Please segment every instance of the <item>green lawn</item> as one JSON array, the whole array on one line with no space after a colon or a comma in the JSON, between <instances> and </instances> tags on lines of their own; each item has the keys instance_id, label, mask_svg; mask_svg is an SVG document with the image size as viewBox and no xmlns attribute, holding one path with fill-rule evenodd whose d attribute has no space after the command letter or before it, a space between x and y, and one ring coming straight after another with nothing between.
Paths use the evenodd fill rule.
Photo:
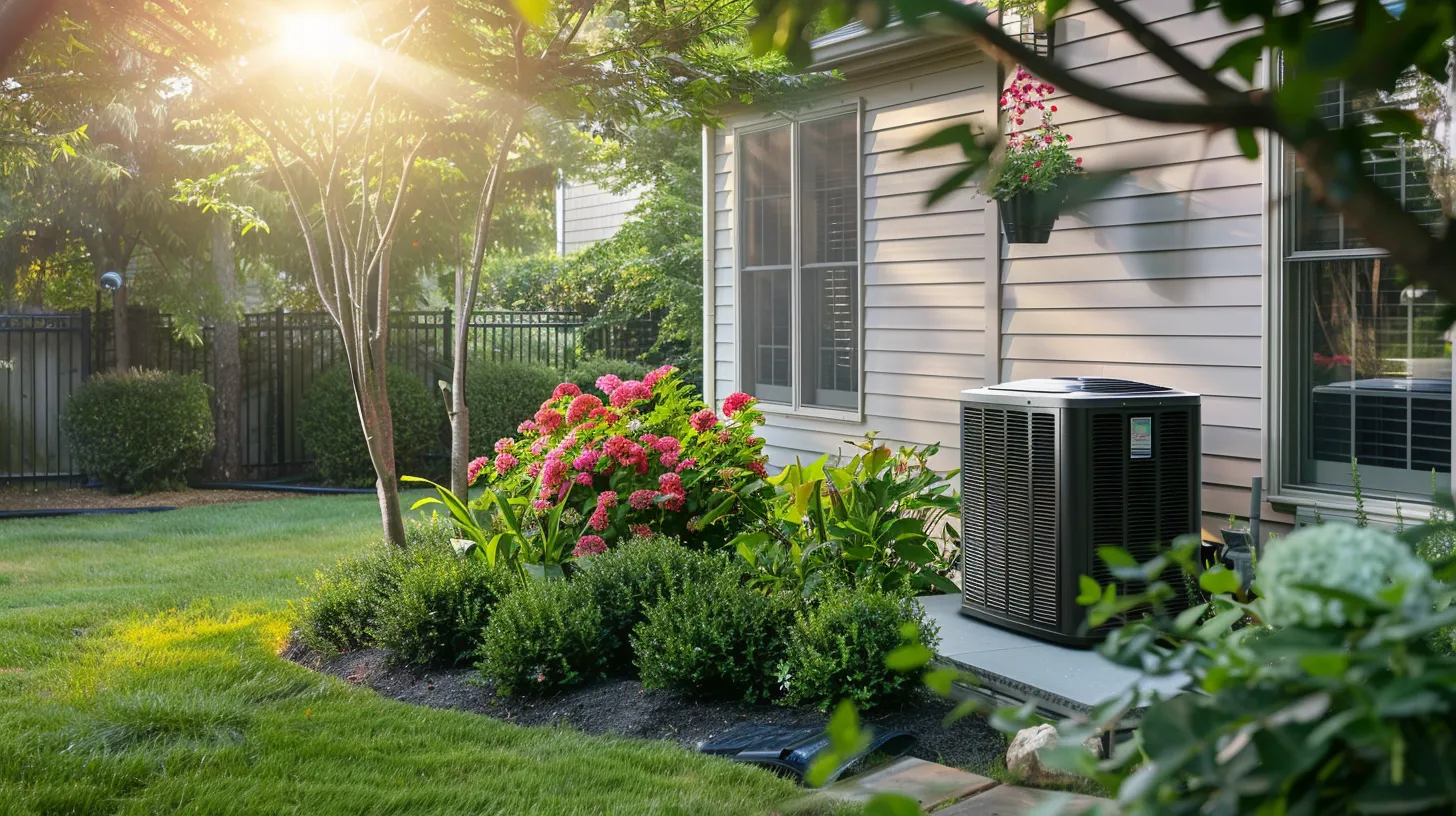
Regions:
<instances>
[{"instance_id":1,"label":"green lawn","mask_svg":"<svg viewBox=\"0 0 1456 816\"><path fill-rule=\"evenodd\" d=\"M298 581L378 535L377 506L371 496L305 498L198 508L147 515L0 522L0 814L27 813L542 813L768 813L796 795L796 787L762 772L692 755L671 744L583 736L568 730L519 728L468 714L424 709L390 701L283 661L275 656L289 629L289 602L302 591Z\"/></svg>"}]
</instances>

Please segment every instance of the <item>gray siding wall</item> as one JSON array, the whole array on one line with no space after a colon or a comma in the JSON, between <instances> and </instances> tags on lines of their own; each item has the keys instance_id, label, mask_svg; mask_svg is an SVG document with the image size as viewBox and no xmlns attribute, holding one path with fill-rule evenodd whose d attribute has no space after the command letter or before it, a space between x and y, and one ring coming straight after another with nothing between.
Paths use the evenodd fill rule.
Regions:
<instances>
[{"instance_id":1,"label":"gray siding wall","mask_svg":"<svg viewBox=\"0 0 1456 816\"><path fill-rule=\"evenodd\" d=\"M1209 135L1196 127L1155 125L1118 116L1065 95L1057 100L1058 116L1090 170L1133 167L1133 172L1097 199L1060 218L1048 245L1012 245L1002 266L1001 379L1078 374L1123 377L1194 391L1203 394L1203 509L1209 518L1249 514L1249 481L1262 470L1263 321L1266 196L1264 162L1244 159L1230 134ZM1191 95L1191 90L1103 15L1080 3L1065 20L1057 60L1127 93L1172 97ZM1238 36L1216 11L1192 14L1187 0L1133 0L1125 5L1198 62L1210 62ZM1266 506L1266 518L1285 520Z\"/></svg>"},{"instance_id":2,"label":"gray siding wall","mask_svg":"<svg viewBox=\"0 0 1456 816\"><path fill-rule=\"evenodd\" d=\"M641 191L635 190L619 195L604 189L593 182L567 179L557 187L559 222L557 226L558 252L564 255L573 253L614 235L624 223L641 198Z\"/></svg>"},{"instance_id":3,"label":"gray siding wall","mask_svg":"<svg viewBox=\"0 0 1456 816\"><path fill-rule=\"evenodd\" d=\"M986 200L971 189L959 191L926 210L925 199L959 155L946 149L908 155L900 151L948 123L971 120L993 127L996 91L994 64L980 55L961 55L890 71L881 69L834 87L832 96L815 105L830 109L863 99L864 248L863 253L864 422L772 413L763 435L774 463L850 449L844 442L874 428L889 442L926 444L940 441L948 447L935 464L947 468L956 467L957 393L985 383ZM730 117L717 132L715 154L715 390L719 400L738 387L735 360L736 199L733 178L733 128L763 121L761 114Z\"/></svg>"}]
</instances>

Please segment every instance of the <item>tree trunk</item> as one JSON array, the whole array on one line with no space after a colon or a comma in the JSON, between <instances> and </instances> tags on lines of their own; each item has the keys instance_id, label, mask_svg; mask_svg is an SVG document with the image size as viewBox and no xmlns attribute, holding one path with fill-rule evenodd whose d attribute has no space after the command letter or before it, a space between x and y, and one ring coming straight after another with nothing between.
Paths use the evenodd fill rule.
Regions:
<instances>
[{"instance_id":1,"label":"tree trunk","mask_svg":"<svg viewBox=\"0 0 1456 816\"><path fill-rule=\"evenodd\" d=\"M469 268L457 267L455 278L455 331L452 350L453 363L448 410L451 428L450 488L458 496L465 497L468 489L469 437L469 418L465 395L468 359L468 337L469 321L479 289L479 279L488 242L493 210L498 196L499 182L508 160L510 150L519 132L519 116L512 116L507 121L500 145L480 194L473 233L472 252Z\"/></svg>"},{"instance_id":2,"label":"tree trunk","mask_svg":"<svg viewBox=\"0 0 1456 816\"><path fill-rule=\"evenodd\" d=\"M241 442L239 412L242 401L242 373L238 316L239 293L230 221L221 214L214 217L211 238L211 256L214 274L222 301L214 334L215 373L214 377L216 441L210 468L210 477L223 481L233 481L241 477Z\"/></svg>"}]
</instances>

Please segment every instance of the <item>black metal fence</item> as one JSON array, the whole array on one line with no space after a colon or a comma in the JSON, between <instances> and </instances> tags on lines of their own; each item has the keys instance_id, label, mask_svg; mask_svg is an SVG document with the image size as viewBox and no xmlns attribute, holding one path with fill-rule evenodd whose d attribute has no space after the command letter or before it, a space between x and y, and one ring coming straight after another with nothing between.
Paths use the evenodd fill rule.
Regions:
<instances>
[{"instance_id":1,"label":"black metal fence","mask_svg":"<svg viewBox=\"0 0 1456 816\"><path fill-rule=\"evenodd\" d=\"M94 371L111 370L115 357L110 313L0 316L0 485L75 483L82 479L59 427L60 411L71 391ZM277 311L244 315L239 326L243 401L239 409L243 471L248 480L291 476L308 470L312 460L297 433L297 410L314 377L345 357L337 329L327 314ZM534 363L566 371L584 354L632 358L644 356L656 340L655 321L647 320L608 329L587 329L587 320L576 313L485 311L471 315L466 343L472 358ZM203 326L191 340L180 339L172 317L138 311L130 313L130 359L133 366L201 375L208 384L217 381L213 326ZM454 316L446 310L393 313L390 326L389 358L421 378L434 392L438 381L449 378Z\"/></svg>"}]
</instances>

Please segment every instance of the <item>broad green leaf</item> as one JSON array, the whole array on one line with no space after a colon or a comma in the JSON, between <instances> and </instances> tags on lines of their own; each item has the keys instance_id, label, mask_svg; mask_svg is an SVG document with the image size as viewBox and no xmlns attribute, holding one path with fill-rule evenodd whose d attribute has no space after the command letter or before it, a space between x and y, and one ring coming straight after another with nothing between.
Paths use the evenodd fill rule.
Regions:
<instances>
[{"instance_id":1,"label":"broad green leaf","mask_svg":"<svg viewBox=\"0 0 1456 816\"><path fill-rule=\"evenodd\" d=\"M1227 69L1233 69L1247 82L1253 82L1255 68L1265 49L1265 40L1262 34L1237 41L1228 47L1214 62L1210 67L1211 72L1217 73Z\"/></svg>"},{"instance_id":2,"label":"broad green leaf","mask_svg":"<svg viewBox=\"0 0 1456 816\"><path fill-rule=\"evenodd\" d=\"M1102 588L1094 579L1086 575L1081 575L1079 579L1079 594L1075 601L1082 606L1089 606L1098 602L1102 597Z\"/></svg>"},{"instance_id":3,"label":"broad green leaf","mask_svg":"<svg viewBox=\"0 0 1456 816\"><path fill-rule=\"evenodd\" d=\"M897 793L876 793L865 805L864 813L868 816L919 816L923 813L917 800L906 795Z\"/></svg>"},{"instance_id":4,"label":"broad green leaf","mask_svg":"<svg viewBox=\"0 0 1456 816\"><path fill-rule=\"evenodd\" d=\"M535 27L543 26L547 21L549 10L549 0L512 0L512 4L525 20Z\"/></svg>"},{"instance_id":5,"label":"broad green leaf","mask_svg":"<svg viewBox=\"0 0 1456 816\"><path fill-rule=\"evenodd\" d=\"M1251 128L1237 128L1235 131L1237 143L1243 155L1248 159L1253 160L1258 158L1260 154L1260 146L1255 131Z\"/></svg>"},{"instance_id":6,"label":"broad green leaf","mask_svg":"<svg viewBox=\"0 0 1456 816\"><path fill-rule=\"evenodd\" d=\"M1216 565L1200 575L1198 581L1200 588L1211 594L1220 595L1230 595L1236 593L1240 590L1240 581L1238 575L1222 565Z\"/></svg>"},{"instance_id":7,"label":"broad green leaf","mask_svg":"<svg viewBox=\"0 0 1456 816\"><path fill-rule=\"evenodd\" d=\"M944 697L949 697L952 692L954 683L960 676L960 671L952 668L939 668L928 671L923 678L926 685L938 694Z\"/></svg>"},{"instance_id":8,"label":"broad green leaf","mask_svg":"<svg viewBox=\"0 0 1456 816\"><path fill-rule=\"evenodd\" d=\"M913 643L898 647L890 652L885 659L885 665L893 671L908 671L926 666L934 657L934 653L925 645L918 643Z\"/></svg>"},{"instance_id":9,"label":"broad green leaf","mask_svg":"<svg viewBox=\"0 0 1456 816\"><path fill-rule=\"evenodd\" d=\"M1316 677L1337 677L1343 674L1349 666L1349 656L1342 652L1319 652L1301 655L1298 661L1301 668L1308 673Z\"/></svg>"}]
</instances>

